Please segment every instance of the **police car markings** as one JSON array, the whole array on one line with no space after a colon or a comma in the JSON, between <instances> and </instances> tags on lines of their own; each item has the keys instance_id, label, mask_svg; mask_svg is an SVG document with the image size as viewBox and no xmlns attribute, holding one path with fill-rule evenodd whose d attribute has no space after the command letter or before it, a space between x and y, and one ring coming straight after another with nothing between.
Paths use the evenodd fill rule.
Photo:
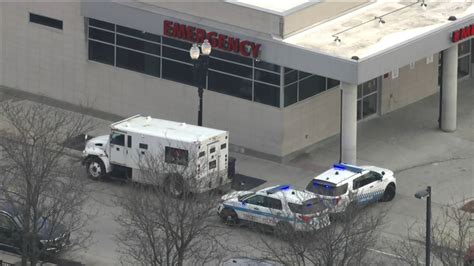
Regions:
<instances>
[{"instance_id":1,"label":"police car markings","mask_svg":"<svg viewBox=\"0 0 474 266\"><path fill-rule=\"evenodd\" d=\"M260 215L272 218L276 218L281 220L294 221L304 223L304 222L297 219L296 218L286 217L278 215L272 215L274 214L259 211L248 209L240 207L233 206L231 205L223 204L224 206L230 208L235 210L233 211L239 211L251 213ZM254 218L254 217L246 215L244 216L249 218L246 219L249 219Z\"/></svg>"}]
</instances>

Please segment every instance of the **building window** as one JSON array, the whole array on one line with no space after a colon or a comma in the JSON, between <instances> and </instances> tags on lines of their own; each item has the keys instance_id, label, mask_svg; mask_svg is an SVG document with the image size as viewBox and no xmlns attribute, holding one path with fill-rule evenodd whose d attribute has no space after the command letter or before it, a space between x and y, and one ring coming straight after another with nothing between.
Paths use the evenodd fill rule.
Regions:
<instances>
[{"instance_id":1,"label":"building window","mask_svg":"<svg viewBox=\"0 0 474 266\"><path fill-rule=\"evenodd\" d=\"M280 88L276 86L269 85L260 83L255 81L254 86L254 101L273 106L278 107L280 106Z\"/></svg>"},{"instance_id":2,"label":"building window","mask_svg":"<svg viewBox=\"0 0 474 266\"><path fill-rule=\"evenodd\" d=\"M154 76L159 77L160 75L160 61L159 57L157 57L145 54L130 50L117 47L116 54L117 58L116 59L116 66L122 68Z\"/></svg>"},{"instance_id":3,"label":"building window","mask_svg":"<svg viewBox=\"0 0 474 266\"><path fill-rule=\"evenodd\" d=\"M471 40L468 40L463 42L458 45L458 79L461 79L466 77L470 75L471 67L471 58L472 54L471 47L471 43L470 45Z\"/></svg>"},{"instance_id":4,"label":"building window","mask_svg":"<svg viewBox=\"0 0 474 266\"><path fill-rule=\"evenodd\" d=\"M31 13L29 15L29 21L33 23L39 24L50 27L62 30L63 28L63 21L40 15L39 15Z\"/></svg>"},{"instance_id":5,"label":"building window","mask_svg":"<svg viewBox=\"0 0 474 266\"><path fill-rule=\"evenodd\" d=\"M296 70L289 68L285 68L284 81L284 105L285 107L313 96L323 92L329 89L339 86L340 81L316 75L306 72Z\"/></svg>"},{"instance_id":6,"label":"building window","mask_svg":"<svg viewBox=\"0 0 474 266\"><path fill-rule=\"evenodd\" d=\"M162 78L194 86L193 73L193 69L192 65L185 64L174 61L163 59L162 62Z\"/></svg>"},{"instance_id":7,"label":"building window","mask_svg":"<svg viewBox=\"0 0 474 266\"><path fill-rule=\"evenodd\" d=\"M252 81L247 79L236 77L238 76L233 76L219 72L211 70L209 70L208 85L210 90L237 97L252 101Z\"/></svg>"},{"instance_id":8,"label":"building window","mask_svg":"<svg viewBox=\"0 0 474 266\"><path fill-rule=\"evenodd\" d=\"M91 40L89 40L89 60L91 60L106 64L113 65L114 65L114 46L99 42Z\"/></svg>"},{"instance_id":9,"label":"building window","mask_svg":"<svg viewBox=\"0 0 474 266\"><path fill-rule=\"evenodd\" d=\"M357 120L365 119L369 116L374 114L377 112L378 92L378 88L377 77L358 86L357 91Z\"/></svg>"}]
</instances>

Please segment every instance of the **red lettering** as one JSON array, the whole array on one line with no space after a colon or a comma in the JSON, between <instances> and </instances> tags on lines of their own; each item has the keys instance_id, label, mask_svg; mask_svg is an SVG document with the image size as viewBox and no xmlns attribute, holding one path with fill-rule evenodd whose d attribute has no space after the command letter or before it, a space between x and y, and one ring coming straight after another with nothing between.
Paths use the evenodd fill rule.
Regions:
<instances>
[{"instance_id":1,"label":"red lettering","mask_svg":"<svg viewBox=\"0 0 474 266\"><path fill-rule=\"evenodd\" d=\"M261 44L251 43L252 55L255 59L256 58L259 56L259 50L261 46Z\"/></svg>"},{"instance_id":2,"label":"red lettering","mask_svg":"<svg viewBox=\"0 0 474 266\"><path fill-rule=\"evenodd\" d=\"M226 44L227 37L226 35L220 34L219 33L218 40L218 48L224 50L226 50L227 42Z\"/></svg>"},{"instance_id":3,"label":"red lettering","mask_svg":"<svg viewBox=\"0 0 474 266\"><path fill-rule=\"evenodd\" d=\"M471 27L471 36L474 36L474 24L472 24ZM472 51L471 50L471 52L472 52Z\"/></svg>"},{"instance_id":4,"label":"red lettering","mask_svg":"<svg viewBox=\"0 0 474 266\"><path fill-rule=\"evenodd\" d=\"M454 31L452 34L452 42L458 42L460 39L460 32L458 31Z\"/></svg>"},{"instance_id":5,"label":"red lettering","mask_svg":"<svg viewBox=\"0 0 474 266\"><path fill-rule=\"evenodd\" d=\"M228 40L228 45L227 50L230 51L237 53L239 52L239 48L240 40L238 38L234 39L233 37L229 37Z\"/></svg>"},{"instance_id":6,"label":"red lettering","mask_svg":"<svg viewBox=\"0 0 474 266\"><path fill-rule=\"evenodd\" d=\"M166 20L164 20L163 25L163 34L167 36L170 36L171 34L170 30L171 28L171 24L172 26L173 22Z\"/></svg>"},{"instance_id":7,"label":"red lettering","mask_svg":"<svg viewBox=\"0 0 474 266\"><path fill-rule=\"evenodd\" d=\"M461 39L464 39L469 37L470 35L471 37L471 33L470 29L472 28L468 27L464 27L466 28L461 29Z\"/></svg>"},{"instance_id":8,"label":"red lettering","mask_svg":"<svg viewBox=\"0 0 474 266\"><path fill-rule=\"evenodd\" d=\"M195 28L191 26L187 26L186 29L186 39L191 42L195 42Z\"/></svg>"},{"instance_id":9,"label":"red lettering","mask_svg":"<svg viewBox=\"0 0 474 266\"><path fill-rule=\"evenodd\" d=\"M218 43L218 40L214 37L218 35L217 34L216 32L210 32L208 33L207 34L207 38L211 45L211 47L217 47Z\"/></svg>"},{"instance_id":10,"label":"red lettering","mask_svg":"<svg viewBox=\"0 0 474 266\"><path fill-rule=\"evenodd\" d=\"M181 25L178 23L174 23L173 28L173 37L184 39L186 39L186 25Z\"/></svg>"},{"instance_id":11,"label":"red lettering","mask_svg":"<svg viewBox=\"0 0 474 266\"><path fill-rule=\"evenodd\" d=\"M249 44L250 46L250 42L248 41L242 41L240 44L239 51L241 55L245 56L249 56L250 54L250 50L248 46Z\"/></svg>"},{"instance_id":12,"label":"red lettering","mask_svg":"<svg viewBox=\"0 0 474 266\"><path fill-rule=\"evenodd\" d=\"M199 43L203 43L204 39L206 39L206 31L202 29L198 28L196 30L196 42Z\"/></svg>"}]
</instances>

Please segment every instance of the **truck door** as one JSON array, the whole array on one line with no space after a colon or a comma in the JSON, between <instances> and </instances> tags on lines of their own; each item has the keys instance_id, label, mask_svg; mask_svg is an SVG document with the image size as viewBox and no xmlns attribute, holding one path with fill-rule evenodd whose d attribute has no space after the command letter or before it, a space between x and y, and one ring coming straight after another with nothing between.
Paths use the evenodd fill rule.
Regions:
<instances>
[{"instance_id":1,"label":"truck door","mask_svg":"<svg viewBox=\"0 0 474 266\"><path fill-rule=\"evenodd\" d=\"M110 152L109 154L111 163L116 164L122 165L126 165L127 163L127 153L126 155L127 149L125 143L126 134L122 132L117 131L113 131L111 134L110 139Z\"/></svg>"},{"instance_id":2,"label":"truck door","mask_svg":"<svg viewBox=\"0 0 474 266\"><path fill-rule=\"evenodd\" d=\"M207 156L208 164L208 174L215 174L218 170L218 157L219 151L218 153L219 146L218 148L218 143L217 141L209 144L208 143L207 150L208 158Z\"/></svg>"}]
</instances>

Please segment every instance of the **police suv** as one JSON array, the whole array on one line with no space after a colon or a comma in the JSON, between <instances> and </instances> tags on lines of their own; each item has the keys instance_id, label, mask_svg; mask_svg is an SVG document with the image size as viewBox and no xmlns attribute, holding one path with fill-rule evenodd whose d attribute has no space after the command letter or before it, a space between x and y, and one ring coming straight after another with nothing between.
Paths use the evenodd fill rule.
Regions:
<instances>
[{"instance_id":1,"label":"police suv","mask_svg":"<svg viewBox=\"0 0 474 266\"><path fill-rule=\"evenodd\" d=\"M238 191L229 193L223 196L221 202L218 206L217 212L223 221L229 224L237 224L243 221L253 222L273 226L278 230L285 230L292 229L300 231L320 229L330 224L327 208L314 194L293 189L288 185L280 185L263 189L256 192L248 191Z\"/></svg>"},{"instance_id":2,"label":"police suv","mask_svg":"<svg viewBox=\"0 0 474 266\"><path fill-rule=\"evenodd\" d=\"M396 191L396 179L392 171L383 168L372 166L355 166L347 164L335 164L332 168L317 176L308 184L306 190L315 194L323 200L328 205L330 213L340 213L345 211L348 206L360 206L379 201L390 201L395 197Z\"/></svg>"}]
</instances>

